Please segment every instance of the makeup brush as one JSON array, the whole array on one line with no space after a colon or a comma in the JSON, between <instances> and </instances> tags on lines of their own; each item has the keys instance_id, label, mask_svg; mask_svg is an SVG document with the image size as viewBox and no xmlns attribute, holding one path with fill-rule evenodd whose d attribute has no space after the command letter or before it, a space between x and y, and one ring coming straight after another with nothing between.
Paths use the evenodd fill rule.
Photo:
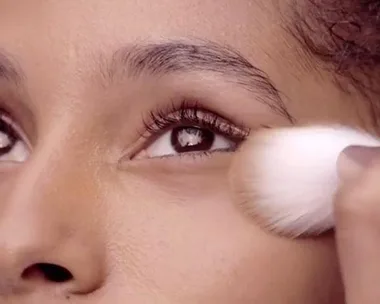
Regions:
<instances>
[{"instance_id":1,"label":"makeup brush","mask_svg":"<svg viewBox=\"0 0 380 304\"><path fill-rule=\"evenodd\" d=\"M317 235L334 227L333 208L333 199L339 185L339 180L337 172L337 161L340 154L346 147L353 145L380 146L380 139L361 131L342 126L306 126L275 129L267 129L253 133L242 146L233 160L229 176L231 188L235 196L236 202L243 212L262 225L278 234L290 237Z\"/></svg>"}]
</instances>

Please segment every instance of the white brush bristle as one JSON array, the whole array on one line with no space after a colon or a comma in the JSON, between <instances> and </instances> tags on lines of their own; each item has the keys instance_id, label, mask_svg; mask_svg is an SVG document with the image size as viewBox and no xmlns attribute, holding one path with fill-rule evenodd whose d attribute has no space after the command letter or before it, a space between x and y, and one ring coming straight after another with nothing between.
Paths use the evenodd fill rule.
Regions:
<instances>
[{"instance_id":1,"label":"white brush bristle","mask_svg":"<svg viewBox=\"0 0 380 304\"><path fill-rule=\"evenodd\" d=\"M307 235L316 235L334 227L333 210L333 200L339 183L336 165L338 157L344 148L351 145L380 146L380 140L361 131L341 126L328 127L324 126L307 126L278 129L269 129L252 134L237 155L232 167L230 177L232 188L238 196L237 201L246 213L254 217L270 229L280 234L292 237Z\"/></svg>"}]
</instances>

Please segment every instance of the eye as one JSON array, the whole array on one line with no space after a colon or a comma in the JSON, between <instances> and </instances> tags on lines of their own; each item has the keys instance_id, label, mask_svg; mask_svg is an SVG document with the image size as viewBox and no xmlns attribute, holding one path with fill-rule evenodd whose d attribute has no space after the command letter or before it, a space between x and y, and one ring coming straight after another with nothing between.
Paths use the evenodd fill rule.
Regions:
<instances>
[{"instance_id":1,"label":"eye","mask_svg":"<svg viewBox=\"0 0 380 304\"><path fill-rule=\"evenodd\" d=\"M21 138L16 130L15 124L11 118L5 114L0 113L0 162L22 162L26 160L29 155L29 151L27 146L25 142Z\"/></svg>"},{"instance_id":2,"label":"eye","mask_svg":"<svg viewBox=\"0 0 380 304\"><path fill-rule=\"evenodd\" d=\"M145 149L145 155L148 157L156 157L174 155L183 153L196 152L229 151L236 149L236 143L229 139L225 136L217 134L213 131L208 129L195 126L182 126L180 127L175 127L157 138L152 144Z\"/></svg>"},{"instance_id":3,"label":"eye","mask_svg":"<svg viewBox=\"0 0 380 304\"><path fill-rule=\"evenodd\" d=\"M151 158L169 156L174 156L182 154L196 153L203 155L217 151L222 152L234 152L241 142L247 137L248 133L247 129L239 126L216 113L205 109L196 104L191 104L183 102L178 108L174 106L170 109L163 111L150 112L150 122L145 122L147 143L141 151L133 157L140 158Z\"/></svg>"}]
</instances>

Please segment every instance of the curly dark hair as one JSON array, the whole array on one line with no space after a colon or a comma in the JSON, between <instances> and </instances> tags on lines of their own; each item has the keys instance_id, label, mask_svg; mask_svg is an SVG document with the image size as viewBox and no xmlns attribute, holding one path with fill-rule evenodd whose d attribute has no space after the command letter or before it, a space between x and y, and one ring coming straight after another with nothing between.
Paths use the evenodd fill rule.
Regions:
<instances>
[{"instance_id":1,"label":"curly dark hair","mask_svg":"<svg viewBox=\"0 0 380 304\"><path fill-rule=\"evenodd\" d=\"M292 2L292 22L288 29L301 44L306 51L332 72L341 88L347 89L347 81L362 94L367 97L373 110L373 116L379 120L380 108L380 0L308 0L298 1Z\"/></svg>"}]
</instances>

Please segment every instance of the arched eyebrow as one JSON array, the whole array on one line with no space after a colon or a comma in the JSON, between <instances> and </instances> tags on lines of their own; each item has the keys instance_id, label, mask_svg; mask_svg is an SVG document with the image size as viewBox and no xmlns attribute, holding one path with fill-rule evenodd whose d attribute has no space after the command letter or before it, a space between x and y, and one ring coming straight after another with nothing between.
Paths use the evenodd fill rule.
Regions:
<instances>
[{"instance_id":1,"label":"arched eyebrow","mask_svg":"<svg viewBox=\"0 0 380 304\"><path fill-rule=\"evenodd\" d=\"M293 124L295 120L288 111L281 95L266 73L252 64L238 52L230 47L221 45L211 42L194 43L184 42L165 42L163 43L135 44L124 47L114 53L109 65L105 68L102 65L102 75L106 75L109 81L124 77L137 77L145 73L155 76L176 73L205 72L210 72L219 75L228 82L233 83L243 88L252 93L254 99L268 106L272 111L288 120ZM25 78L25 74L5 53L0 51L0 81L4 80L12 82L17 85L21 84Z\"/></svg>"},{"instance_id":2,"label":"arched eyebrow","mask_svg":"<svg viewBox=\"0 0 380 304\"><path fill-rule=\"evenodd\" d=\"M204 72L213 73L220 76L228 82L233 83L247 90L252 94L254 99L266 105L277 114L282 116L292 123L294 123L294 119L288 111L281 95L266 73L252 64L237 51L228 46L217 44L209 41L203 42L194 42L172 41L170 42L139 44L129 45L120 49L114 53L111 62L106 69L106 73L101 73L112 81L116 78L129 77L137 77L146 74L159 77L166 74L179 73Z\"/></svg>"},{"instance_id":3,"label":"arched eyebrow","mask_svg":"<svg viewBox=\"0 0 380 304\"><path fill-rule=\"evenodd\" d=\"M15 62L11 60L9 56L4 52L0 49L0 81L3 80L14 83L15 85L19 85L24 80L25 76L24 72L18 66Z\"/></svg>"}]
</instances>

